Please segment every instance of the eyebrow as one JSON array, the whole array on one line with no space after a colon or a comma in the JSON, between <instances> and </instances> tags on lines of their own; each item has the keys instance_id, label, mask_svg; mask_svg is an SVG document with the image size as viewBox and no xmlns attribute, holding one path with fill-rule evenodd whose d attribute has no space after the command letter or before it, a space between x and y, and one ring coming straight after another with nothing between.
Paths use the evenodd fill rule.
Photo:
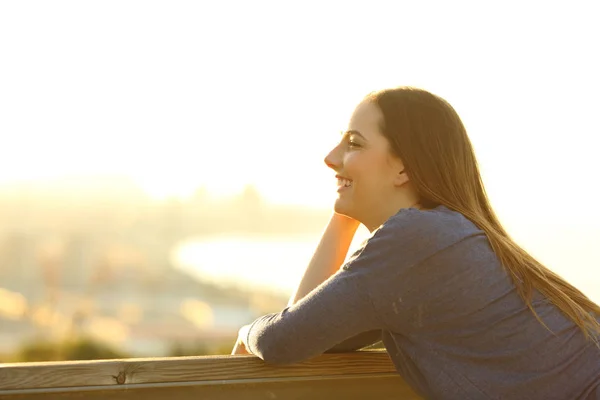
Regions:
<instances>
[{"instance_id":1,"label":"eyebrow","mask_svg":"<svg viewBox=\"0 0 600 400\"><path fill-rule=\"evenodd\" d=\"M344 132L342 132L343 139L350 135L355 135L360 136L363 140L367 141L367 140L359 131L355 130L348 130Z\"/></svg>"}]
</instances>

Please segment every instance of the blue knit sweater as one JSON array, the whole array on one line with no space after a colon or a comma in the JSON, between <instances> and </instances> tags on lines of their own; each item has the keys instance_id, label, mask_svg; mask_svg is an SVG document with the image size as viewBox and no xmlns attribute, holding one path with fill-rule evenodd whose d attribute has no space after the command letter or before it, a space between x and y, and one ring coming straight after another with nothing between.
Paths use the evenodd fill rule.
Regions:
<instances>
[{"instance_id":1,"label":"blue knit sweater","mask_svg":"<svg viewBox=\"0 0 600 400\"><path fill-rule=\"evenodd\" d=\"M600 350L593 342L585 339L582 331L539 293L534 293L533 306L550 331L540 323L518 295L513 284L492 250L485 234L461 214L441 206L431 210L403 209L383 224L363 245L338 272L300 301L278 313L266 315L254 321L248 332L247 343L250 351L267 362L278 364L288 364L311 358L332 349L351 350L382 340L399 374L424 398L465 400L470 399L600 399Z\"/></svg>"}]
</instances>

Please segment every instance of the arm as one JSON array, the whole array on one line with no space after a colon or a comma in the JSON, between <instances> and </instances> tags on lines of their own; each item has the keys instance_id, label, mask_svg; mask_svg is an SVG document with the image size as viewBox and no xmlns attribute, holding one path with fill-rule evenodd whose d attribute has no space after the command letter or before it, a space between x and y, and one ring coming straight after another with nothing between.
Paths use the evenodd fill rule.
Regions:
<instances>
[{"instance_id":1,"label":"arm","mask_svg":"<svg viewBox=\"0 0 600 400\"><path fill-rule=\"evenodd\" d=\"M338 271L345 259L359 225L358 221L340 214L334 213L328 224L313 256L295 292L291 297L288 303L288 307L295 304ZM375 330L361 333L334 346L326 352L350 352L376 343L381 340L381 330Z\"/></svg>"},{"instance_id":2,"label":"arm","mask_svg":"<svg viewBox=\"0 0 600 400\"><path fill-rule=\"evenodd\" d=\"M280 312L263 316L241 331L241 338L247 350L270 364L289 364L302 361L314 357L338 346L342 352L359 337L375 340L377 335L364 333L372 331L380 331L383 327L375 310L372 305L369 294L363 286L363 271L340 270L304 298Z\"/></svg>"},{"instance_id":3,"label":"arm","mask_svg":"<svg viewBox=\"0 0 600 400\"><path fill-rule=\"evenodd\" d=\"M423 219L415 211L407 211L389 220L369 238L341 269L299 301L280 312L264 316L256 320L245 332L243 340L249 351L270 363L287 364L302 361L323 353L341 343L348 343L350 339L370 331L389 329L391 320L395 324L401 321L412 321L414 314L415 305L424 302L410 297L415 291L414 285L418 282L417 264L430 255L431 234L422 236ZM419 232L414 232L414 226L419 227ZM400 293L404 299L398 298Z\"/></svg>"},{"instance_id":4,"label":"arm","mask_svg":"<svg viewBox=\"0 0 600 400\"><path fill-rule=\"evenodd\" d=\"M382 333L381 328L369 331L363 332L349 338L337 344L328 350L324 353L338 353L351 352L371 345L380 342L382 337ZM231 354L251 354L246 347L246 343L248 339L249 332L251 325L244 325L238 333L238 339Z\"/></svg>"},{"instance_id":5,"label":"arm","mask_svg":"<svg viewBox=\"0 0 600 400\"><path fill-rule=\"evenodd\" d=\"M330 349L324 353L342 353L355 351L372 345L381 341L382 339L382 329L376 329L370 331L364 332L354 336L336 345Z\"/></svg>"},{"instance_id":6,"label":"arm","mask_svg":"<svg viewBox=\"0 0 600 400\"><path fill-rule=\"evenodd\" d=\"M293 305L310 293L314 289L334 274L340 267L344 261L357 229L359 225L359 222L348 217L335 213L331 218L311 259L298 286L288 302L288 306Z\"/></svg>"},{"instance_id":7,"label":"arm","mask_svg":"<svg viewBox=\"0 0 600 400\"><path fill-rule=\"evenodd\" d=\"M331 218L297 288L288 302L288 307L297 303L338 271L345 259L355 233L359 226L359 222L343 215L334 213ZM346 352L356 350L373 344L381 340L381 331L377 330L372 332L365 332L335 345L327 351L336 352ZM247 354L245 343L249 326L244 326L239 333L239 337L232 354Z\"/></svg>"},{"instance_id":8,"label":"arm","mask_svg":"<svg viewBox=\"0 0 600 400\"><path fill-rule=\"evenodd\" d=\"M456 235L440 232L440 216L409 209L399 213L373 232L371 236L341 269L303 298L281 312L263 316L252 323L244 332L240 339L251 352L269 363L288 364L302 361L323 353L341 343L348 343L359 334L367 336L365 332L394 328L395 332L410 328L417 315L422 316L422 305L430 302L421 296L432 291L432 285L422 283L424 274L421 263L456 239ZM436 276L435 272L425 276Z\"/></svg>"}]
</instances>

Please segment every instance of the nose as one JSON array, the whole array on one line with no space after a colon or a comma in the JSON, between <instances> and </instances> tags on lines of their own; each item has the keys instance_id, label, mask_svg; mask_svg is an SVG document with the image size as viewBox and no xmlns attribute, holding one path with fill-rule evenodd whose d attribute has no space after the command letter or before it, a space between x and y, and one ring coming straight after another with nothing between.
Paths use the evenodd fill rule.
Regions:
<instances>
[{"instance_id":1,"label":"nose","mask_svg":"<svg viewBox=\"0 0 600 400\"><path fill-rule=\"evenodd\" d=\"M342 161L342 155L340 151L339 145L338 145L332 149L327 155L324 160L325 164L330 168L334 170L340 170L341 165Z\"/></svg>"}]
</instances>

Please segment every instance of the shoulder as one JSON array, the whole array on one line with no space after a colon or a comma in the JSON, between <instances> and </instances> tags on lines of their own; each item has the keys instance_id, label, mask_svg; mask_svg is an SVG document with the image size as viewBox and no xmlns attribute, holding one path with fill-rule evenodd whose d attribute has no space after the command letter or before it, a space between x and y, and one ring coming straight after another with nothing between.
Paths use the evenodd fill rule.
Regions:
<instances>
[{"instance_id":1,"label":"shoulder","mask_svg":"<svg viewBox=\"0 0 600 400\"><path fill-rule=\"evenodd\" d=\"M437 244L436 241L457 241L472 234L480 231L474 224L460 213L449 209L444 206L440 206L429 210L421 210L412 208L399 210L399 212L387 220L380 228L378 233L383 236L398 235L402 235L405 240L416 239L427 237L431 239L429 244Z\"/></svg>"},{"instance_id":2,"label":"shoulder","mask_svg":"<svg viewBox=\"0 0 600 400\"><path fill-rule=\"evenodd\" d=\"M468 237L484 233L461 214L444 206L429 210L422 210L411 208L401 210L390 218L372 234L352 256L346 267L350 267L357 264L369 264L369 261L380 265L390 263L415 264L452 245Z\"/></svg>"},{"instance_id":3,"label":"shoulder","mask_svg":"<svg viewBox=\"0 0 600 400\"><path fill-rule=\"evenodd\" d=\"M355 277L365 291L374 308L392 329L406 329L410 326L422 327L423 307L427 307L427 315L434 315L435 310L447 310L449 305L453 307L457 304L453 299L465 300L466 296L454 296L465 287L472 287L486 269L479 266L482 256L477 256L477 260L472 257L472 252L478 250L482 240L469 241L464 239L485 234L461 214L442 206L432 210L403 209L378 228L372 235L350 259L344 267L349 275ZM396 325L395 321L403 321L404 325ZM494 260L490 268L496 265Z\"/></svg>"}]
</instances>

